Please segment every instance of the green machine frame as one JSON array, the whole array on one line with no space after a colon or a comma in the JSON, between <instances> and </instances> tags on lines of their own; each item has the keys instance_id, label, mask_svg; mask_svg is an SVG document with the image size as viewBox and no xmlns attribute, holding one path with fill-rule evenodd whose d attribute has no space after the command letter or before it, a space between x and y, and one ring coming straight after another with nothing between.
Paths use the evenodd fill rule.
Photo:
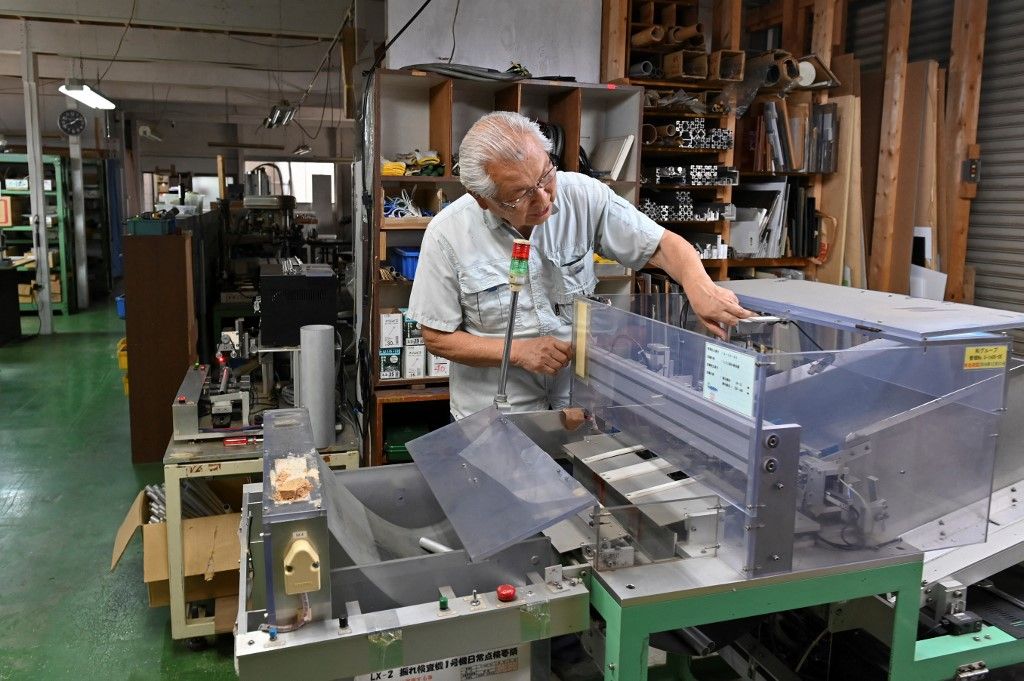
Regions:
<instances>
[{"instance_id":1,"label":"green machine frame","mask_svg":"<svg viewBox=\"0 0 1024 681\"><path fill-rule=\"evenodd\" d=\"M985 668L995 668L1024 661L1024 643L995 627L985 626L977 634L949 635L918 641L917 632L921 593L922 560L920 554L900 562L809 577L796 573L735 583L694 591L693 595L623 604L607 587L599 576L587 575L592 605L606 622L606 647L603 673L606 681L642 681L647 678L648 642L652 633L805 607L843 603L842 608L855 608L865 599L873 633L889 632L890 677L894 681L934 681L972 677L957 675L966 667L981 662ZM673 660L669 667L674 679L693 679L687 660ZM870 607L881 593L895 596L894 606ZM837 631L858 627L830 617L830 627Z\"/></svg>"}]
</instances>

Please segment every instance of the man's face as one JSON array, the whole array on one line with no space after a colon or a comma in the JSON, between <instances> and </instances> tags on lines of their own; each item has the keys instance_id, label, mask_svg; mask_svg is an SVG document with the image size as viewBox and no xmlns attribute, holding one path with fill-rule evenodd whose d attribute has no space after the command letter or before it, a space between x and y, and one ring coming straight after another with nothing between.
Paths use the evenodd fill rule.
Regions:
<instances>
[{"instance_id":1,"label":"man's face","mask_svg":"<svg viewBox=\"0 0 1024 681\"><path fill-rule=\"evenodd\" d=\"M530 140L526 145L523 162L490 164L486 169L497 188L497 197L484 199L481 205L517 227L538 225L546 221L550 215L556 194L556 172L546 152Z\"/></svg>"}]
</instances>

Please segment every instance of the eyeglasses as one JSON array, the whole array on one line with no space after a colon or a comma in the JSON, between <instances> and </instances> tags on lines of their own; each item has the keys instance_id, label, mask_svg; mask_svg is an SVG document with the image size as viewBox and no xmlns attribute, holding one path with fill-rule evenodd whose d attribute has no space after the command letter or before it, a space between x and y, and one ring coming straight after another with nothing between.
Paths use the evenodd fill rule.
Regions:
<instances>
[{"instance_id":1,"label":"eyeglasses","mask_svg":"<svg viewBox=\"0 0 1024 681\"><path fill-rule=\"evenodd\" d=\"M508 210L514 210L524 201L533 197L537 190L542 189L547 189L554 178L556 168L553 164L541 177L535 186L525 191L516 198L510 201L496 201L499 205Z\"/></svg>"}]
</instances>

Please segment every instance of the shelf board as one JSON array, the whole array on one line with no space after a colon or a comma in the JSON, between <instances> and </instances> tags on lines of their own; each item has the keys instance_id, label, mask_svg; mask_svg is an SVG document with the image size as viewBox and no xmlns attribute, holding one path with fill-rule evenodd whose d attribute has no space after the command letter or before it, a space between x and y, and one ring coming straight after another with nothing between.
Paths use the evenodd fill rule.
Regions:
<instances>
[{"instance_id":1,"label":"shelf board","mask_svg":"<svg viewBox=\"0 0 1024 681\"><path fill-rule=\"evenodd\" d=\"M667 89L685 89L708 90L718 90L730 84L734 85L738 81L723 81L707 79L683 80L647 79L637 78L630 78L628 77L612 81L618 84ZM637 52L637 47L632 49Z\"/></svg>"},{"instance_id":2,"label":"shelf board","mask_svg":"<svg viewBox=\"0 0 1024 681\"><path fill-rule=\"evenodd\" d=\"M447 386L416 388L388 388L384 387L395 381L380 381L378 385L385 388L375 394L378 404L388 404L445 400L449 399L449 391ZM445 380L449 377L428 377L429 380ZM400 379L404 381L415 381L423 379Z\"/></svg>"},{"instance_id":3,"label":"shelf board","mask_svg":"<svg viewBox=\"0 0 1024 681\"><path fill-rule=\"evenodd\" d=\"M695 148L649 145L642 145L641 149L641 153L648 153L665 154L669 153L676 154L718 154L730 151L729 149Z\"/></svg>"},{"instance_id":4,"label":"shelf board","mask_svg":"<svg viewBox=\"0 0 1024 681\"><path fill-rule=\"evenodd\" d=\"M377 280L376 283L379 286L383 286L387 287L390 286L394 287L403 286L411 286L414 280L402 279L400 280Z\"/></svg>"},{"instance_id":5,"label":"shelf board","mask_svg":"<svg viewBox=\"0 0 1024 681\"><path fill-rule=\"evenodd\" d=\"M421 230L425 229L432 218L428 217L414 217L410 218L381 218L381 230Z\"/></svg>"},{"instance_id":6,"label":"shelf board","mask_svg":"<svg viewBox=\"0 0 1024 681\"><path fill-rule=\"evenodd\" d=\"M682 184L678 185L670 184L656 184L654 185L641 185L641 189L650 189L660 191L683 190L716 190L734 186L736 185L696 185Z\"/></svg>"},{"instance_id":7,"label":"shelf board","mask_svg":"<svg viewBox=\"0 0 1024 681\"><path fill-rule=\"evenodd\" d=\"M802 177L812 177L822 174L820 173L810 173L802 171L783 171L779 172L773 171L740 171L740 177L779 177L783 176Z\"/></svg>"},{"instance_id":8,"label":"shelf board","mask_svg":"<svg viewBox=\"0 0 1024 681\"><path fill-rule=\"evenodd\" d=\"M422 377L420 378L384 379L375 378L375 387L379 388L398 387L408 387L417 385L434 386L448 383L449 377Z\"/></svg>"},{"instance_id":9,"label":"shelf board","mask_svg":"<svg viewBox=\"0 0 1024 681\"><path fill-rule=\"evenodd\" d=\"M655 221L659 224L665 226L676 226L696 228L715 229L719 229L729 222L728 220L706 221L683 221L664 220L660 221Z\"/></svg>"},{"instance_id":10,"label":"shelf board","mask_svg":"<svg viewBox=\"0 0 1024 681\"><path fill-rule=\"evenodd\" d=\"M433 184L438 183L459 183L460 179L456 176L381 176L381 182L390 184L413 183Z\"/></svg>"},{"instance_id":11,"label":"shelf board","mask_svg":"<svg viewBox=\"0 0 1024 681\"><path fill-rule=\"evenodd\" d=\"M31 195L31 190L18 190L0 189L0 195L23 196L27 196ZM53 190L44 190L44 196L57 196L57 191Z\"/></svg>"},{"instance_id":12,"label":"shelf board","mask_svg":"<svg viewBox=\"0 0 1024 681\"><path fill-rule=\"evenodd\" d=\"M688 109L677 109L653 107L644 107L643 112L644 116L651 116L681 118L715 118L717 119L726 117L729 114L718 112L711 112L703 114L696 113Z\"/></svg>"},{"instance_id":13,"label":"shelf board","mask_svg":"<svg viewBox=\"0 0 1024 681\"><path fill-rule=\"evenodd\" d=\"M750 258L742 259L734 258L727 261L729 267L805 267L812 264L810 258L784 257L782 258Z\"/></svg>"}]
</instances>

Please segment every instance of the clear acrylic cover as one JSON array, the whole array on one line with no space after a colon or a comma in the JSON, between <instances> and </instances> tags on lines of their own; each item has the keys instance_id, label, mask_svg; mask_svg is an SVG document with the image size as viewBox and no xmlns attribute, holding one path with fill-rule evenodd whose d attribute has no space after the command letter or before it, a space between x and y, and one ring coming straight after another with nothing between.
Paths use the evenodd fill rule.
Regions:
<instances>
[{"instance_id":1,"label":"clear acrylic cover","mask_svg":"<svg viewBox=\"0 0 1024 681\"><path fill-rule=\"evenodd\" d=\"M535 444L509 419L491 407L407 443L410 453L473 561L482 560L596 503L593 497L546 453Z\"/></svg>"},{"instance_id":2,"label":"clear acrylic cover","mask_svg":"<svg viewBox=\"0 0 1024 681\"><path fill-rule=\"evenodd\" d=\"M787 318L744 323L732 330L728 343L708 336L682 296L666 295L577 301L573 403L591 411L604 432L622 432L715 492L722 500L719 556L746 574L783 570L855 562L877 558L880 550L929 550L985 541L996 444L1005 392L1009 340L1003 335L981 333L931 340L925 345L908 345L823 325L801 318L799 309L789 310Z\"/></svg>"}]
</instances>

